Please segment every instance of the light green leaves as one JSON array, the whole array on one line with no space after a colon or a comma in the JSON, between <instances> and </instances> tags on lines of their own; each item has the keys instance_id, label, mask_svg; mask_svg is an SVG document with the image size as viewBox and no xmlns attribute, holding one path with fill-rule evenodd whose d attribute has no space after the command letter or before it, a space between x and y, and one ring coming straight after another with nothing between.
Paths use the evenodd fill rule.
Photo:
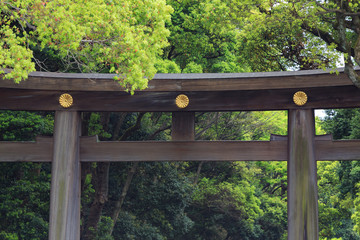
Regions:
<instances>
[{"instance_id":1,"label":"light green leaves","mask_svg":"<svg viewBox=\"0 0 360 240\"><path fill-rule=\"evenodd\" d=\"M15 6L7 2L0 3L1 19L2 24L0 28L0 68L10 68L14 71L5 78L12 78L17 82L27 78L28 73L35 70L32 60L33 54L30 49L37 48L44 52L51 52L61 58L67 69L83 72L114 72L118 75L117 79L124 88L131 92L137 89L142 89L146 88L148 80L152 78L156 71L154 67L156 56L162 53L162 48L167 45L167 38L170 34L164 24L170 21L170 15L172 8L166 4L165 0L147 1L130 0L126 1L83 0L79 1L59 0L44 2L38 0L34 1L17 1ZM13 27L14 24L19 25L18 29Z\"/></svg>"}]
</instances>

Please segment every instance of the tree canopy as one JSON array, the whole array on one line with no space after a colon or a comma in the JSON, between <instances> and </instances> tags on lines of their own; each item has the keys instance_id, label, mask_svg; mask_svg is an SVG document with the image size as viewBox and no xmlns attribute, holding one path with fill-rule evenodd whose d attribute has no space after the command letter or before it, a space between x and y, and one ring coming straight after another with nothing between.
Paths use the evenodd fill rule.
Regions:
<instances>
[{"instance_id":1,"label":"tree canopy","mask_svg":"<svg viewBox=\"0 0 360 240\"><path fill-rule=\"evenodd\" d=\"M228 1L211 0L203 1L188 0L179 2L170 0L142 1L129 0L121 1L85 0L81 1L0 1L1 34L0 47L0 69L9 68L13 70L5 78L11 78L18 82L27 78L28 73L35 70L73 72L112 72L117 74L120 84L130 91L146 88L148 80L154 76L156 67L159 72L230 72L286 70L324 68L333 68L345 61L346 71L354 83L358 86L358 76L353 70L355 65L359 64L360 40L359 34L360 24L359 4L357 0L341 1L336 0L322 1L296 0L298 1L250 1L246 0Z\"/></svg>"},{"instance_id":2,"label":"tree canopy","mask_svg":"<svg viewBox=\"0 0 360 240\"><path fill-rule=\"evenodd\" d=\"M12 69L11 73L7 74L5 78L12 78L16 82L26 79L29 72L35 71L35 62L39 70L45 70L55 61L49 62L40 55L45 54L62 62L49 68L54 71L81 72L113 72L117 74L119 83L128 90L142 89L146 88L148 79L153 78L155 71L154 63L157 56L167 44L167 38L169 31L164 25L169 20L172 9L164 0L148 1L112 1L94 0L72 1L44 1L40 0L32 1L1 1L0 6L0 69L8 68Z\"/></svg>"}]
</instances>

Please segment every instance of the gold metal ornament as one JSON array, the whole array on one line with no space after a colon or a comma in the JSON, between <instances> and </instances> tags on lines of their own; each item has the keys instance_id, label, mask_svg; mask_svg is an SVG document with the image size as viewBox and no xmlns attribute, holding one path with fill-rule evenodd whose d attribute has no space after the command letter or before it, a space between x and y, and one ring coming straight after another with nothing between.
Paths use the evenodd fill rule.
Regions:
<instances>
[{"instance_id":1,"label":"gold metal ornament","mask_svg":"<svg viewBox=\"0 0 360 240\"><path fill-rule=\"evenodd\" d=\"M182 108L186 108L189 104L189 99L186 95L182 94L181 94L177 96L175 102L177 106L177 107Z\"/></svg>"},{"instance_id":2,"label":"gold metal ornament","mask_svg":"<svg viewBox=\"0 0 360 240\"><path fill-rule=\"evenodd\" d=\"M64 108L70 108L68 107L72 106L73 102L73 99L71 95L66 93L64 94L62 94L59 99L59 101L60 105Z\"/></svg>"},{"instance_id":3,"label":"gold metal ornament","mask_svg":"<svg viewBox=\"0 0 360 240\"><path fill-rule=\"evenodd\" d=\"M300 91L296 92L293 96L293 99L294 103L298 106L302 106L306 104L308 99L307 95L306 93L302 91Z\"/></svg>"}]
</instances>

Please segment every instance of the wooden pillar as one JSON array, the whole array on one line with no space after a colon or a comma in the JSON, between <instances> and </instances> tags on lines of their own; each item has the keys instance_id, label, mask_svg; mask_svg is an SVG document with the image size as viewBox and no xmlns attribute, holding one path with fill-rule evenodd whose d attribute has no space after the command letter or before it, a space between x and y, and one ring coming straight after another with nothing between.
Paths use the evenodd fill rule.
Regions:
<instances>
[{"instance_id":1,"label":"wooden pillar","mask_svg":"<svg viewBox=\"0 0 360 240\"><path fill-rule=\"evenodd\" d=\"M288 132L289 136L288 149L289 158L288 163L288 240L318 240L318 206L316 166L314 143L315 132L314 113L313 109L307 109L305 110L290 110L288 118L289 120Z\"/></svg>"},{"instance_id":2,"label":"wooden pillar","mask_svg":"<svg viewBox=\"0 0 360 240\"><path fill-rule=\"evenodd\" d=\"M54 144L52 166L51 195L50 193L50 215L49 238L51 240L76 240L80 239L80 187L81 183L79 153L79 137L81 128L80 125L80 115L78 112L62 111L58 111L55 113Z\"/></svg>"},{"instance_id":3,"label":"wooden pillar","mask_svg":"<svg viewBox=\"0 0 360 240\"><path fill-rule=\"evenodd\" d=\"M181 141L193 141L195 137L195 112L173 112L172 115L172 140Z\"/></svg>"}]
</instances>

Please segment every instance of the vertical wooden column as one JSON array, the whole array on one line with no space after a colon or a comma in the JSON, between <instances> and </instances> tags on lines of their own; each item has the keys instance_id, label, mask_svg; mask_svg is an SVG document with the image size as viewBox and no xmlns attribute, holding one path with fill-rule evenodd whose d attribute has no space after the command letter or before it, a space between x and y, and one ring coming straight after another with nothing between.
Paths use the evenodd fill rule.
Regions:
<instances>
[{"instance_id":1,"label":"vertical wooden column","mask_svg":"<svg viewBox=\"0 0 360 240\"><path fill-rule=\"evenodd\" d=\"M314 147L315 128L314 117L314 112L311 108L304 110L289 110L289 121L288 132L289 136L288 149L289 158L288 163L288 240L318 240L318 200L316 168L316 163Z\"/></svg>"},{"instance_id":2,"label":"vertical wooden column","mask_svg":"<svg viewBox=\"0 0 360 240\"><path fill-rule=\"evenodd\" d=\"M52 166L52 175L50 201L50 216L49 239L52 240L76 240L80 239L80 188L81 182L79 152L79 137L81 129L80 124L80 115L78 112L62 111L58 111L55 113L54 144Z\"/></svg>"},{"instance_id":3,"label":"vertical wooden column","mask_svg":"<svg viewBox=\"0 0 360 240\"><path fill-rule=\"evenodd\" d=\"M195 113L193 112L173 112L172 115L172 140L183 141L190 141L194 140L195 136Z\"/></svg>"}]
</instances>

